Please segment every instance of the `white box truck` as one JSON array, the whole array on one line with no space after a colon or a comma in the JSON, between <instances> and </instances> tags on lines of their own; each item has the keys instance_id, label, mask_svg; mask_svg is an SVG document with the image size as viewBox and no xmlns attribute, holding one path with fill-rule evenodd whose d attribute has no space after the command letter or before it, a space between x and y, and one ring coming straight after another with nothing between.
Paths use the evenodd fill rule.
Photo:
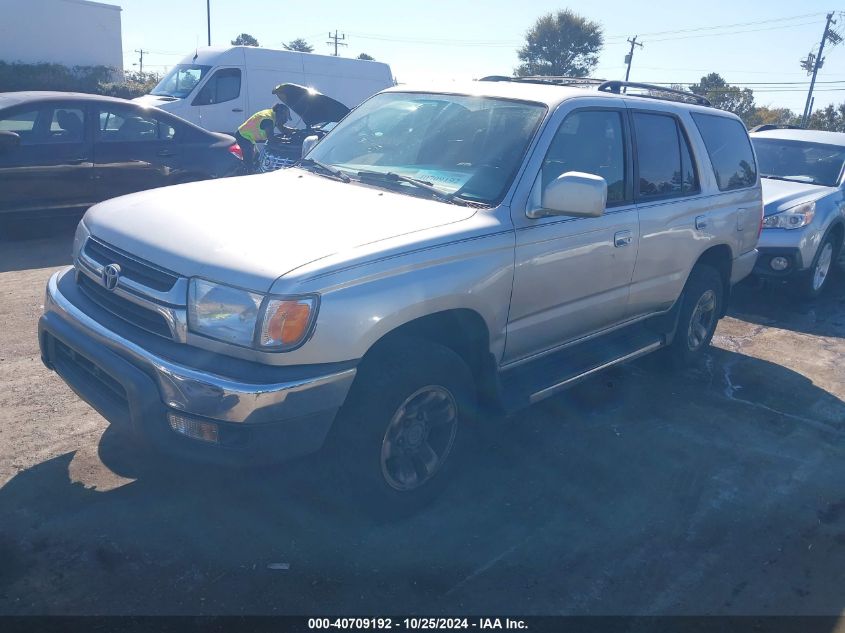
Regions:
<instances>
[{"instance_id":1,"label":"white box truck","mask_svg":"<svg viewBox=\"0 0 845 633\"><path fill-rule=\"evenodd\" d=\"M270 107L278 101L271 91L280 83L294 83L313 88L352 108L371 95L395 84L389 65L379 62L257 47L199 47L173 68L149 94L134 100L139 103L160 108L192 122L210 131L232 133L254 112ZM295 116L289 125L300 126L299 118Z\"/></svg>"}]
</instances>

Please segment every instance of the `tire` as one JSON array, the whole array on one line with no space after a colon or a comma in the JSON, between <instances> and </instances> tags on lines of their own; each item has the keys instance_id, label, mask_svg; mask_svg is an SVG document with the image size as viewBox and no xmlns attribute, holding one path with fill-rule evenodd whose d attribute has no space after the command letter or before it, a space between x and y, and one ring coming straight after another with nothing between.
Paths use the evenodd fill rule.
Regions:
<instances>
[{"instance_id":1,"label":"tire","mask_svg":"<svg viewBox=\"0 0 845 633\"><path fill-rule=\"evenodd\" d=\"M722 311L724 296L724 283L718 271L708 265L698 265L693 270L684 288L676 332L672 342L665 352L673 368L682 368L694 363L710 344Z\"/></svg>"},{"instance_id":2,"label":"tire","mask_svg":"<svg viewBox=\"0 0 845 633\"><path fill-rule=\"evenodd\" d=\"M375 519L400 518L421 509L439 495L463 460L464 446L475 407L475 387L471 371L459 356L445 346L414 339L406 339L388 345L372 353L361 366L349 395L335 423L329 447L339 471L339 482L359 507L363 506Z\"/></svg>"},{"instance_id":3,"label":"tire","mask_svg":"<svg viewBox=\"0 0 845 633\"><path fill-rule=\"evenodd\" d=\"M795 281L794 288L800 296L806 299L814 299L820 296L828 284L829 277L833 271L838 252L837 245L832 235L827 235L817 251L809 270L801 274L800 278Z\"/></svg>"}]
</instances>

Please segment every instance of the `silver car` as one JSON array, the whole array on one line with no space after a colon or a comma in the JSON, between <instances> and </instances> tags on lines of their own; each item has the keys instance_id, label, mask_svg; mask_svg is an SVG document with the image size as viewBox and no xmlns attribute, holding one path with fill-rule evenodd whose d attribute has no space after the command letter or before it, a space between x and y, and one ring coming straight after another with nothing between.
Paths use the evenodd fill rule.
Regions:
<instances>
[{"instance_id":1,"label":"silver car","mask_svg":"<svg viewBox=\"0 0 845 633\"><path fill-rule=\"evenodd\" d=\"M845 233L845 183L843 179L845 166L845 133L792 129L772 129L751 134L760 167L765 207L765 217L759 245L760 256L754 271L758 276L787 281L804 296L812 298L819 295L824 289L841 250Z\"/></svg>"},{"instance_id":2,"label":"silver car","mask_svg":"<svg viewBox=\"0 0 845 633\"><path fill-rule=\"evenodd\" d=\"M497 415L531 405L613 365L659 350L668 366L689 363L705 352L735 284L753 270L762 212L761 189L749 136L737 117L706 105L653 98L666 90L648 86L649 97L621 93L621 81L585 88L550 85L530 79L445 85L444 90L396 88L377 94L350 113L294 168L254 176L173 187L111 200L89 210L76 232L73 266L51 277L39 329L42 359L105 417L161 449L186 456L235 461L280 460L325 449L343 475L338 481L373 509L414 507L436 494L462 460L473 430Z\"/></svg>"}]
</instances>

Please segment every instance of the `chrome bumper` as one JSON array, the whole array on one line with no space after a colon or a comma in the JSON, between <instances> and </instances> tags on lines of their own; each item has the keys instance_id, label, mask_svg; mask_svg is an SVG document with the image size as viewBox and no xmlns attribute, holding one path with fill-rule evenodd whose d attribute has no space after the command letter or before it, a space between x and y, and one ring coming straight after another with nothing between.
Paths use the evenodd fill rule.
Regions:
<instances>
[{"instance_id":1,"label":"chrome bumper","mask_svg":"<svg viewBox=\"0 0 845 633\"><path fill-rule=\"evenodd\" d=\"M230 423L275 422L324 414L333 415L345 399L356 373L355 367L323 375L277 382L257 383L243 381L178 364L154 354L135 343L114 333L76 307L59 289L59 281L65 274L73 274L73 269L69 268L53 274L48 283L44 309L45 315L56 315L80 333L119 356L151 377L157 385L161 400L166 407L190 414ZM220 365L225 368L226 357L220 356Z\"/></svg>"}]
</instances>

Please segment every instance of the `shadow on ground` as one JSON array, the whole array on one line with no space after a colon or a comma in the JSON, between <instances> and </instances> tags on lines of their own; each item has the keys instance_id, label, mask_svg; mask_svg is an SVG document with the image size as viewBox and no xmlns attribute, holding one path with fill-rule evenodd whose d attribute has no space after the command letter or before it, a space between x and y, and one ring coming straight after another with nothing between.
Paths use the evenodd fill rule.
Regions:
<instances>
[{"instance_id":1,"label":"shadow on ground","mask_svg":"<svg viewBox=\"0 0 845 633\"><path fill-rule=\"evenodd\" d=\"M0 227L0 273L52 267L71 263L71 252L74 233L81 216L76 215L57 219L37 220L27 224L18 224L4 228Z\"/></svg>"},{"instance_id":2,"label":"shadow on ground","mask_svg":"<svg viewBox=\"0 0 845 633\"><path fill-rule=\"evenodd\" d=\"M641 363L619 369L517 415L492 439L479 440L468 465L438 502L413 518L376 524L333 491L319 457L276 468L236 470L164 463L138 453L120 434L109 430L100 439L99 460L72 468L80 454L67 453L19 473L0 490L0 613L195 614L242 613L349 614L404 613L498 614L841 613L845 605L841 589L845 580L844 402L781 366L715 348L704 364L679 374L656 374ZM130 479L120 487L101 491L70 476L102 466Z\"/></svg>"}]
</instances>

